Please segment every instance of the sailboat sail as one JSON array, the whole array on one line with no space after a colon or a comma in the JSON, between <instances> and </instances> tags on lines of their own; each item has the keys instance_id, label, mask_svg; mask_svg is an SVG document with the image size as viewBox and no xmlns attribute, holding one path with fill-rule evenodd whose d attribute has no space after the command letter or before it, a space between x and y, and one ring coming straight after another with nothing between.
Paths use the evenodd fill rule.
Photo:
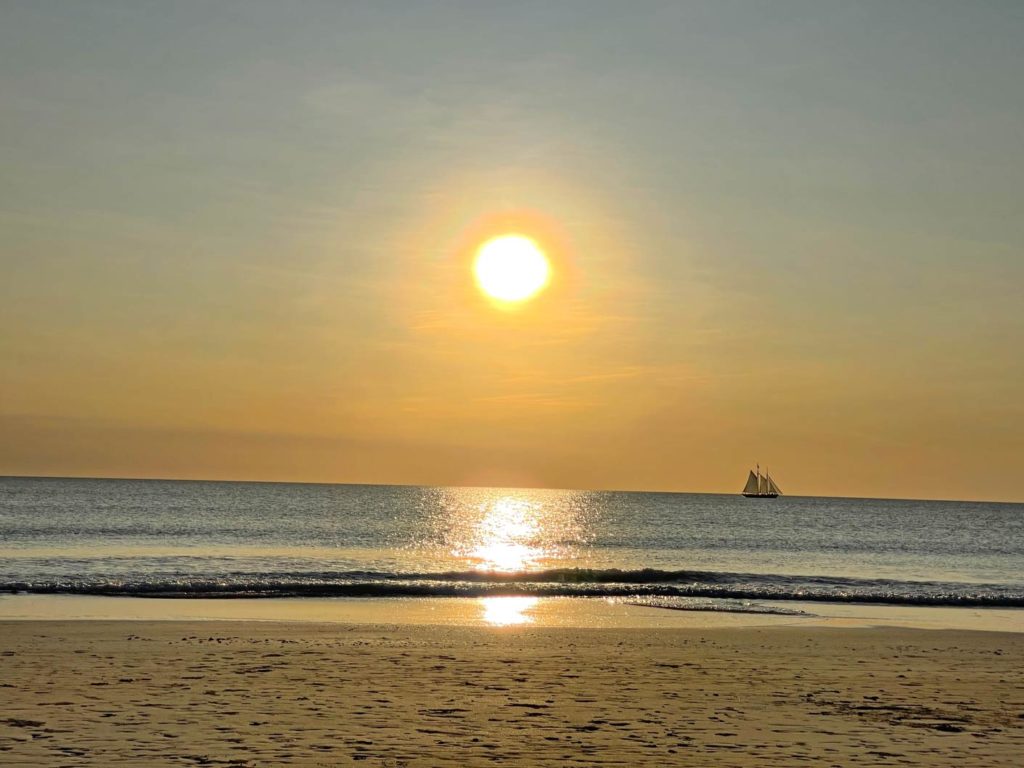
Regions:
<instances>
[{"instance_id":1,"label":"sailboat sail","mask_svg":"<svg viewBox=\"0 0 1024 768\"><path fill-rule=\"evenodd\" d=\"M782 494L781 490L767 472L762 476L759 465L756 470L749 471L747 480L742 492L743 495L749 497L774 498Z\"/></svg>"}]
</instances>

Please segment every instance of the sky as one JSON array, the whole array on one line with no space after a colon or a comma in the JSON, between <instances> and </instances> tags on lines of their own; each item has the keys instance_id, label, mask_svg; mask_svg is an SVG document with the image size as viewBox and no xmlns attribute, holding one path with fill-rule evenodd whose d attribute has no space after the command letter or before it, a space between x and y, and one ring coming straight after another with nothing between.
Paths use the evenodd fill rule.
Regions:
<instances>
[{"instance_id":1,"label":"sky","mask_svg":"<svg viewBox=\"0 0 1024 768\"><path fill-rule=\"evenodd\" d=\"M1024 4L1017 2L595 2L66 2L5 0L0 15L0 474L587 488L736 493L757 461L790 494L1024 501L1020 468L1024 450ZM471 257L482 241L506 231L533 237L551 260L552 282L538 297L511 310L494 306L473 285Z\"/></svg>"}]
</instances>

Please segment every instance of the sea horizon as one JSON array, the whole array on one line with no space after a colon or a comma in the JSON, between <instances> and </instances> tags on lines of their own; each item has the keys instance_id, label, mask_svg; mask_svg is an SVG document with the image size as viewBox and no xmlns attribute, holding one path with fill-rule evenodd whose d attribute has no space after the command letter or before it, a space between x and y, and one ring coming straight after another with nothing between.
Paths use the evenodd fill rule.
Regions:
<instances>
[{"instance_id":1,"label":"sea horizon","mask_svg":"<svg viewBox=\"0 0 1024 768\"><path fill-rule=\"evenodd\" d=\"M502 490L574 491L678 495L741 496L740 491L701 491L631 488L578 487L558 486L447 484L400 482L375 483L371 482L219 478L112 475L108 476L64 474L57 475L43 474L0 474L0 480L59 480L136 481L202 483L226 483L312 486L338 486L400 488L460 488ZM787 498L909 502L966 503L1002 504L1024 506L1024 500L995 499L982 497L949 498L945 497L832 495L788 493L782 494Z\"/></svg>"}]
</instances>

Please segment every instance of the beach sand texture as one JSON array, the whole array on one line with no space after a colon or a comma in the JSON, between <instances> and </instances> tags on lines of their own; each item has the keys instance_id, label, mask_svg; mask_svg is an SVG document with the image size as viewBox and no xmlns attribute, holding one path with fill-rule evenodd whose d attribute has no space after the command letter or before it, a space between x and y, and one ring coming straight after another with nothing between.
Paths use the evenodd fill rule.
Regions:
<instances>
[{"instance_id":1,"label":"beach sand texture","mask_svg":"<svg viewBox=\"0 0 1024 768\"><path fill-rule=\"evenodd\" d=\"M886 629L772 628L693 630L500 629L219 622L25 622L0 622L0 763L6 766L221 765L379 766L509 765L730 766L856 765L1019 766L1024 747L1024 634Z\"/></svg>"}]
</instances>

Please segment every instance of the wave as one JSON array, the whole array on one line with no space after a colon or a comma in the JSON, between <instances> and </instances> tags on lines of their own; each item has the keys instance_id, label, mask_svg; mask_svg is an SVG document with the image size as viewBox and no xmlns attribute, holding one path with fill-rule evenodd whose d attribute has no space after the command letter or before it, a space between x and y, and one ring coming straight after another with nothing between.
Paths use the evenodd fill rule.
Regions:
<instances>
[{"instance_id":1,"label":"wave","mask_svg":"<svg viewBox=\"0 0 1024 768\"><path fill-rule=\"evenodd\" d=\"M730 600L719 600L684 598L648 598L638 597L619 600L624 604L661 609L694 612L718 612L766 615L799 616L805 617L816 615L801 610L776 606L770 606L748 601Z\"/></svg>"},{"instance_id":2,"label":"wave","mask_svg":"<svg viewBox=\"0 0 1024 768\"><path fill-rule=\"evenodd\" d=\"M238 572L199 575L173 574L161 575L147 574L30 580L0 578L0 593L66 594L179 598L384 597L480 597L508 595L655 599L691 598L988 607L1024 607L1024 588L1011 585L787 575L734 573L711 571L642 569L590 569L562 568L519 572L460 571L427 572L353 571L248 573Z\"/></svg>"}]
</instances>

